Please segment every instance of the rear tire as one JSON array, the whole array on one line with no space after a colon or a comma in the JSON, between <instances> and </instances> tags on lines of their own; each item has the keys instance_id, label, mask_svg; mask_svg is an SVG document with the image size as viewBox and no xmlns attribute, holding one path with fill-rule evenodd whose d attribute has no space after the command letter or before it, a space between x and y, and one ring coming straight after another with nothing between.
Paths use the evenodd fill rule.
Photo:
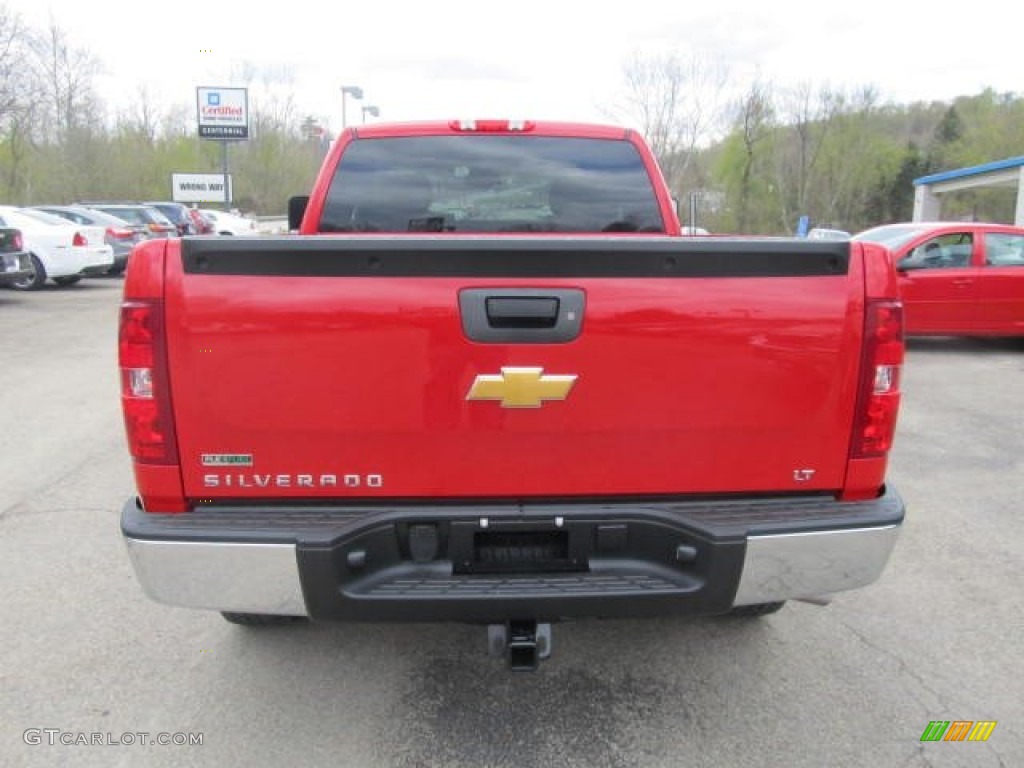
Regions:
<instances>
[{"instance_id":1,"label":"rear tire","mask_svg":"<svg viewBox=\"0 0 1024 768\"><path fill-rule=\"evenodd\" d=\"M237 625L253 627L278 626L305 621L305 617L299 616L245 613L227 612L220 613L226 621Z\"/></svg>"},{"instance_id":2,"label":"rear tire","mask_svg":"<svg viewBox=\"0 0 1024 768\"><path fill-rule=\"evenodd\" d=\"M785 604L785 601L746 605L733 608L728 615L737 617L752 618L764 616L778 612Z\"/></svg>"},{"instance_id":3,"label":"rear tire","mask_svg":"<svg viewBox=\"0 0 1024 768\"><path fill-rule=\"evenodd\" d=\"M58 286L64 287L76 284L82 279L80 275L72 275L52 278Z\"/></svg>"},{"instance_id":4,"label":"rear tire","mask_svg":"<svg viewBox=\"0 0 1024 768\"><path fill-rule=\"evenodd\" d=\"M41 262L35 254L30 254L31 265L33 272L29 276L17 281L11 283L12 287L17 290L27 291L38 290L43 286L47 278L45 270Z\"/></svg>"}]
</instances>

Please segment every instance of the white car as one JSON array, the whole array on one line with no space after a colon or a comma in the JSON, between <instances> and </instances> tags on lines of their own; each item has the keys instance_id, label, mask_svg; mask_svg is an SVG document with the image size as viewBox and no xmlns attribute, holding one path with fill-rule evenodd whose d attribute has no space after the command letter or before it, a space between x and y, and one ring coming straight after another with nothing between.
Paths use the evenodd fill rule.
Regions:
<instances>
[{"instance_id":1,"label":"white car","mask_svg":"<svg viewBox=\"0 0 1024 768\"><path fill-rule=\"evenodd\" d=\"M823 228L814 228L809 231L807 235L807 239L827 240L833 240L837 241L850 239L852 235L848 232L843 230Z\"/></svg>"},{"instance_id":2,"label":"white car","mask_svg":"<svg viewBox=\"0 0 1024 768\"><path fill-rule=\"evenodd\" d=\"M32 275L11 284L14 288L22 290L35 290L42 287L48 277L61 286L77 283L83 275L104 273L114 264L113 249L105 243L105 231L103 227L77 225L59 217L40 211L9 206L0 206L0 225L18 228L22 233L24 248L30 255Z\"/></svg>"},{"instance_id":3,"label":"white car","mask_svg":"<svg viewBox=\"0 0 1024 768\"><path fill-rule=\"evenodd\" d=\"M200 209L200 213L209 218L213 224L215 233L221 235L240 236L259 235L255 221L244 217L222 211L206 209Z\"/></svg>"}]
</instances>

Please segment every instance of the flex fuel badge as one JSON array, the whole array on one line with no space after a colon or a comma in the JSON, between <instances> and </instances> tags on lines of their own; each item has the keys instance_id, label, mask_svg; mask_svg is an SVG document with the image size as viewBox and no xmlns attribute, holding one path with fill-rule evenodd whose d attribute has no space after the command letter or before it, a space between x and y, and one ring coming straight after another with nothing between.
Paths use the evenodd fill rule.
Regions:
<instances>
[{"instance_id":1,"label":"flex fuel badge","mask_svg":"<svg viewBox=\"0 0 1024 768\"><path fill-rule=\"evenodd\" d=\"M201 462L203 466L214 467L237 467L242 466L249 467L253 466L253 454L201 454Z\"/></svg>"}]
</instances>

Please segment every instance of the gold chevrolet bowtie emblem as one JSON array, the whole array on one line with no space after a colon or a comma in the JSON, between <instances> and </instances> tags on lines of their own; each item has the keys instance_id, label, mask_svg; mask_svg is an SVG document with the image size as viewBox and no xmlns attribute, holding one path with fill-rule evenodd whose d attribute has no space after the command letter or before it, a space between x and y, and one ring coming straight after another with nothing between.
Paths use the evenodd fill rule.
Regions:
<instances>
[{"instance_id":1,"label":"gold chevrolet bowtie emblem","mask_svg":"<svg viewBox=\"0 0 1024 768\"><path fill-rule=\"evenodd\" d=\"M577 375L543 375L543 367L502 367L500 375L477 375L466 397L467 400L500 400L502 408L539 408L544 400L565 400L577 379Z\"/></svg>"}]
</instances>

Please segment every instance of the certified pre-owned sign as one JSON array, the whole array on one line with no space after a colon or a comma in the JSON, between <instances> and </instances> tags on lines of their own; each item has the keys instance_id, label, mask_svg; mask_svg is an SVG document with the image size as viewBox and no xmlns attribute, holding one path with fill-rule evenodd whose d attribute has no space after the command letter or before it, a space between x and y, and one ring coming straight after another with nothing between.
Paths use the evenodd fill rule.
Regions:
<instances>
[{"instance_id":1,"label":"certified pre-owned sign","mask_svg":"<svg viewBox=\"0 0 1024 768\"><path fill-rule=\"evenodd\" d=\"M248 138L247 88L197 87L198 131L200 137L211 139L243 140Z\"/></svg>"}]
</instances>

